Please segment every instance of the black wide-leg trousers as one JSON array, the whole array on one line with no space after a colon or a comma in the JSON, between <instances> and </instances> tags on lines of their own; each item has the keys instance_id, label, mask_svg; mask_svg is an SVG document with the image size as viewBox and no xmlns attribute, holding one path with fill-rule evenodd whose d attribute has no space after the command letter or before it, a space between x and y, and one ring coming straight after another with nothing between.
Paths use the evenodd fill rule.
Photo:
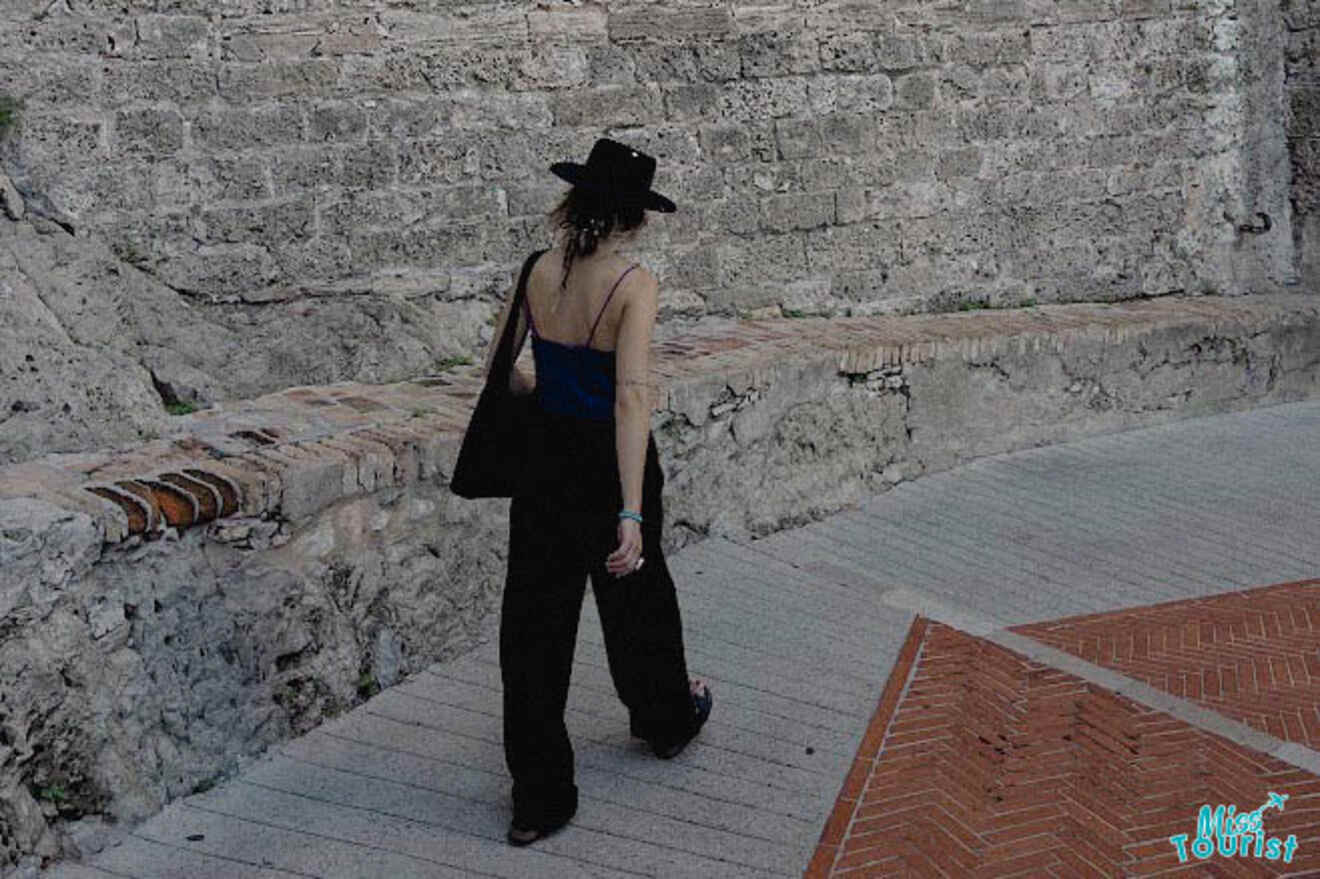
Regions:
<instances>
[{"instance_id":1,"label":"black wide-leg trousers","mask_svg":"<svg viewBox=\"0 0 1320 879\"><path fill-rule=\"evenodd\" d=\"M564 718L581 606L588 577L597 604L611 676L619 698L627 708L632 729L648 740L675 741L690 731L693 715L675 586L660 548L663 480L653 436L648 436L642 506L643 568L619 578L608 572L604 561L618 546L618 514L621 504L613 423L547 415L536 435L526 471L526 491L511 500L508 564L500 624L500 657L503 685L503 720L506 761L513 780L514 825L525 828L552 827L569 820L577 809L573 753Z\"/></svg>"}]
</instances>

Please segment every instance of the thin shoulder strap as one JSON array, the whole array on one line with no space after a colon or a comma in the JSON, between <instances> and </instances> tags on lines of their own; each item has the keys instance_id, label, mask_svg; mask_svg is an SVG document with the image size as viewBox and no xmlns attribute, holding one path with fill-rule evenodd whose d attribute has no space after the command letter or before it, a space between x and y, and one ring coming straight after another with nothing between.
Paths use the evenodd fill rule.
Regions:
<instances>
[{"instance_id":1,"label":"thin shoulder strap","mask_svg":"<svg viewBox=\"0 0 1320 879\"><path fill-rule=\"evenodd\" d=\"M612 297L617 290L622 281L631 271L639 266L639 263L634 263L627 268L619 277L616 281L600 310L587 341L585 346L589 346L601 318Z\"/></svg>"}]
</instances>

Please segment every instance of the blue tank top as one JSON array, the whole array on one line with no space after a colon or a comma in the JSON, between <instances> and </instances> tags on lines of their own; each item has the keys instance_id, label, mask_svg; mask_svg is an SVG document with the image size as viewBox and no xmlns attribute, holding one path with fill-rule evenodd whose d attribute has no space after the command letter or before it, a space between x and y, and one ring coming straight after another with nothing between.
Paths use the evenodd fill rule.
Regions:
<instances>
[{"instance_id":1,"label":"blue tank top","mask_svg":"<svg viewBox=\"0 0 1320 879\"><path fill-rule=\"evenodd\" d=\"M531 332L533 353L537 377L535 395L539 406L545 411L595 420L612 420L615 397L615 372L616 352L593 349L588 347L605 309L625 276L635 268L635 263L622 273L614 285L599 312L585 345L570 345L543 338L537 332L528 301L524 296L523 304Z\"/></svg>"}]
</instances>

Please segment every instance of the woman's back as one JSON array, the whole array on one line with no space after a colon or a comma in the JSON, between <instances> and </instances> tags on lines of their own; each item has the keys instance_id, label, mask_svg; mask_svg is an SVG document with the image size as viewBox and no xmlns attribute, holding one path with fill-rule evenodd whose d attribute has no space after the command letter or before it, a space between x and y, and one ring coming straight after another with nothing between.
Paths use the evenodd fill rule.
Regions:
<instances>
[{"instance_id":1,"label":"woman's back","mask_svg":"<svg viewBox=\"0 0 1320 879\"><path fill-rule=\"evenodd\" d=\"M648 273L641 267L628 272L633 263L616 254L604 254L588 259L576 259L566 285L562 289L564 251L558 246L548 251L538 260L528 281L526 297L533 319L537 335L541 338L570 347L586 345L590 338L590 349L601 351L615 351L620 319L626 304L639 286L629 280L634 274L643 279ZM621 278L618 289L612 289Z\"/></svg>"},{"instance_id":2,"label":"woman's back","mask_svg":"<svg viewBox=\"0 0 1320 879\"><path fill-rule=\"evenodd\" d=\"M649 347L654 318L654 279L638 264L629 262L612 253L576 262L562 290L563 253L558 249L546 252L538 261L528 281L526 303L537 372L537 396L542 409L560 414L604 421L614 418L617 386L622 383L632 388L645 383L649 368Z\"/></svg>"}]
</instances>

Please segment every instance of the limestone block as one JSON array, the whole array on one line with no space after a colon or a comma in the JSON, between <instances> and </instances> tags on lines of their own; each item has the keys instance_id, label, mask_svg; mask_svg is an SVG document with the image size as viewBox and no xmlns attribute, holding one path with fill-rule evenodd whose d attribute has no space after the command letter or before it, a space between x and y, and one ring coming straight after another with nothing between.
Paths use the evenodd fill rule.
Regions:
<instances>
[{"instance_id":1,"label":"limestone block","mask_svg":"<svg viewBox=\"0 0 1320 879\"><path fill-rule=\"evenodd\" d=\"M959 177L973 177L978 174L982 163L982 149L975 147L941 151L934 165L934 173L937 178L943 180Z\"/></svg>"},{"instance_id":2,"label":"limestone block","mask_svg":"<svg viewBox=\"0 0 1320 879\"><path fill-rule=\"evenodd\" d=\"M1117 17L1118 11L1118 4L1112 0L1067 0L1056 5L1052 15L1043 18L1048 21L1071 22L1104 21Z\"/></svg>"},{"instance_id":3,"label":"limestone block","mask_svg":"<svg viewBox=\"0 0 1320 879\"><path fill-rule=\"evenodd\" d=\"M193 146L208 152L235 150L297 143L302 139L303 123L300 108L291 105L275 104L267 106L224 108L209 108L190 113L191 137Z\"/></svg>"},{"instance_id":4,"label":"limestone block","mask_svg":"<svg viewBox=\"0 0 1320 879\"><path fill-rule=\"evenodd\" d=\"M65 52L72 54L94 54L102 52L115 58L133 46L136 29L132 20L88 20L86 16L64 15L29 15L21 30L12 31L15 35L22 34L21 45L30 50Z\"/></svg>"},{"instance_id":5,"label":"limestone block","mask_svg":"<svg viewBox=\"0 0 1320 879\"><path fill-rule=\"evenodd\" d=\"M393 143L385 142L349 146L340 153L341 165L337 181L345 188L341 191L347 193L365 190L380 190L389 188L400 175L399 170L402 166L401 147Z\"/></svg>"},{"instance_id":6,"label":"limestone block","mask_svg":"<svg viewBox=\"0 0 1320 879\"><path fill-rule=\"evenodd\" d=\"M367 120L366 109L358 104L336 102L316 105L308 109L308 136L312 142L355 142L364 138L367 130Z\"/></svg>"},{"instance_id":7,"label":"limestone block","mask_svg":"<svg viewBox=\"0 0 1320 879\"><path fill-rule=\"evenodd\" d=\"M876 58L878 66L884 71L904 71L917 66L924 66L939 61L956 63L959 59L947 57L942 44L928 41L913 34L887 33L879 36L876 45Z\"/></svg>"},{"instance_id":8,"label":"limestone block","mask_svg":"<svg viewBox=\"0 0 1320 879\"><path fill-rule=\"evenodd\" d=\"M794 230L808 230L830 225L835 221L835 196L832 192L776 196L763 200L763 227L770 232L788 232Z\"/></svg>"},{"instance_id":9,"label":"limestone block","mask_svg":"<svg viewBox=\"0 0 1320 879\"><path fill-rule=\"evenodd\" d=\"M883 266L871 269L837 271L831 274L825 284L830 303L816 306L821 313L835 313L836 302L863 303L878 303L882 306L888 305L913 288L903 282L911 276L905 274L900 266Z\"/></svg>"},{"instance_id":10,"label":"limestone block","mask_svg":"<svg viewBox=\"0 0 1320 879\"><path fill-rule=\"evenodd\" d=\"M730 234L744 236L758 232L760 228L760 211L759 200L749 197L732 197L727 199L703 204L699 207L701 213L703 229L721 230Z\"/></svg>"},{"instance_id":11,"label":"limestone block","mask_svg":"<svg viewBox=\"0 0 1320 879\"><path fill-rule=\"evenodd\" d=\"M107 120L101 117L75 118L70 115L46 113L42 114L26 113L22 122L22 137L19 143L20 152L35 168L32 173L40 169L64 169L80 167L106 157L108 144L106 134ZM24 181L20 178L14 182L22 185Z\"/></svg>"},{"instance_id":12,"label":"limestone block","mask_svg":"<svg viewBox=\"0 0 1320 879\"><path fill-rule=\"evenodd\" d=\"M729 122L756 122L799 114L809 109L815 109L808 99L808 84L811 80L805 78L785 77L754 80L741 80L729 83L720 92L717 104L719 119Z\"/></svg>"},{"instance_id":13,"label":"limestone block","mask_svg":"<svg viewBox=\"0 0 1320 879\"><path fill-rule=\"evenodd\" d=\"M592 45L586 48L585 52L588 68L587 81L598 84L629 84L635 81L636 64L631 45L626 48L605 43L604 45Z\"/></svg>"},{"instance_id":14,"label":"limestone block","mask_svg":"<svg viewBox=\"0 0 1320 879\"><path fill-rule=\"evenodd\" d=\"M722 285L753 284L788 281L800 277L808 265L804 233L793 233L746 240L734 240L717 246Z\"/></svg>"},{"instance_id":15,"label":"limestone block","mask_svg":"<svg viewBox=\"0 0 1320 879\"><path fill-rule=\"evenodd\" d=\"M530 182L505 187L505 199L508 212L511 217L538 215L546 214L558 198L563 196L566 187L560 182Z\"/></svg>"},{"instance_id":16,"label":"limestone block","mask_svg":"<svg viewBox=\"0 0 1320 879\"><path fill-rule=\"evenodd\" d=\"M918 109L932 107L936 92L936 83L934 77L926 73L912 73L897 78L893 84L893 106L905 109ZM982 83L984 93L989 93L986 84L995 72L988 72Z\"/></svg>"},{"instance_id":17,"label":"limestone block","mask_svg":"<svg viewBox=\"0 0 1320 879\"><path fill-rule=\"evenodd\" d=\"M602 42L608 38L607 22L608 16L605 6L575 7L556 7L531 10L527 16L528 34L532 41L551 40L570 42Z\"/></svg>"},{"instance_id":18,"label":"limestone block","mask_svg":"<svg viewBox=\"0 0 1320 879\"><path fill-rule=\"evenodd\" d=\"M951 33L944 38L942 45L930 51L939 51L941 60L947 63L959 63L975 65L1023 63L1028 59L1032 46L1027 37L1019 31L1011 30L999 31ZM917 55L917 47L902 50ZM1093 0L1104 5L1111 0ZM1075 2L1092 2L1092 0L1075 0Z\"/></svg>"},{"instance_id":19,"label":"limestone block","mask_svg":"<svg viewBox=\"0 0 1320 879\"><path fill-rule=\"evenodd\" d=\"M663 90L666 114L666 118L673 121L688 122L712 117L718 104L719 90L715 85L706 83L666 85Z\"/></svg>"},{"instance_id":20,"label":"limestone block","mask_svg":"<svg viewBox=\"0 0 1320 879\"><path fill-rule=\"evenodd\" d=\"M587 52L583 46L534 45L518 66L513 87L522 90L533 90L576 87L595 82L590 75L590 65Z\"/></svg>"},{"instance_id":21,"label":"limestone block","mask_svg":"<svg viewBox=\"0 0 1320 879\"><path fill-rule=\"evenodd\" d=\"M801 9L795 8L795 4L784 2L754 2L746 4L734 4L732 12L737 33L744 35L770 33L785 31L808 31Z\"/></svg>"},{"instance_id":22,"label":"limestone block","mask_svg":"<svg viewBox=\"0 0 1320 879\"><path fill-rule=\"evenodd\" d=\"M894 83L885 73L870 74L839 74L821 75L808 80L808 105L813 113L821 114L838 113L867 114L888 110L895 105L895 94Z\"/></svg>"},{"instance_id":23,"label":"limestone block","mask_svg":"<svg viewBox=\"0 0 1320 879\"><path fill-rule=\"evenodd\" d=\"M699 130L700 145L706 161L722 162L745 161L750 157L750 136L745 128L735 125L703 125Z\"/></svg>"},{"instance_id":24,"label":"limestone block","mask_svg":"<svg viewBox=\"0 0 1320 879\"><path fill-rule=\"evenodd\" d=\"M955 64L943 67L939 70L936 97L937 101L946 105L954 102L975 99L979 93L980 74L976 68L966 64ZM1033 86L1042 75L1039 68L1033 72ZM1072 91L1074 95L1085 88L1085 82L1083 78L1077 90ZM1042 99L1038 93L1036 99Z\"/></svg>"},{"instance_id":25,"label":"limestone block","mask_svg":"<svg viewBox=\"0 0 1320 879\"><path fill-rule=\"evenodd\" d=\"M817 229L806 233L806 254L812 271L823 271L845 269L867 269L896 263L899 252L899 231L890 225L870 223Z\"/></svg>"},{"instance_id":26,"label":"limestone block","mask_svg":"<svg viewBox=\"0 0 1320 879\"><path fill-rule=\"evenodd\" d=\"M8 53L5 61L0 63L0 92L12 96L20 95L29 104L64 106L82 103L88 96L96 93L101 64L98 58L43 54L13 51Z\"/></svg>"},{"instance_id":27,"label":"limestone block","mask_svg":"<svg viewBox=\"0 0 1320 879\"><path fill-rule=\"evenodd\" d=\"M525 45L529 38L529 20L525 10L513 8L487 8L475 15L459 11L448 14L399 10L387 10L377 16L392 42L412 46L456 46L461 48L519 46Z\"/></svg>"},{"instance_id":28,"label":"limestone block","mask_svg":"<svg viewBox=\"0 0 1320 879\"><path fill-rule=\"evenodd\" d=\"M217 96L217 78L218 62L201 59L188 60L136 61L130 63L106 65L101 72L101 96L108 106L117 107L136 102L168 102L178 105L197 104Z\"/></svg>"},{"instance_id":29,"label":"limestone block","mask_svg":"<svg viewBox=\"0 0 1320 879\"><path fill-rule=\"evenodd\" d=\"M663 185L663 191L678 204L691 207L708 198L721 198L727 194L728 188L725 183L725 177L720 168L703 164L677 169L661 183L658 179L655 185L658 188ZM676 216L672 218L666 217L666 228L670 228L686 220L686 216Z\"/></svg>"},{"instance_id":30,"label":"limestone block","mask_svg":"<svg viewBox=\"0 0 1320 879\"><path fill-rule=\"evenodd\" d=\"M647 39L663 41L685 40L697 38L710 39L729 34L733 31L733 20L730 11L724 7L692 8L671 8L649 4L629 9L609 10L608 33L612 41Z\"/></svg>"},{"instance_id":31,"label":"limestone block","mask_svg":"<svg viewBox=\"0 0 1320 879\"><path fill-rule=\"evenodd\" d=\"M663 116L663 102L659 90L653 86L605 86L586 93L556 94L551 97L550 107L556 125L573 127L591 124L607 127L637 125L660 120Z\"/></svg>"},{"instance_id":32,"label":"limestone block","mask_svg":"<svg viewBox=\"0 0 1320 879\"><path fill-rule=\"evenodd\" d=\"M848 113L838 113L824 115L820 121L822 137L833 153L849 153L869 155L873 153L877 126L872 117Z\"/></svg>"},{"instance_id":33,"label":"limestone block","mask_svg":"<svg viewBox=\"0 0 1320 879\"><path fill-rule=\"evenodd\" d=\"M214 241L234 244L303 241L309 239L314 232L313 199L304 195L287 201L256 207L220 208L204 211L200 219L201 230Z\"/></svg>"},{"instance_id":34,"label":"limestone block","mask_svg":"<svg viewBox=\"0 0 1320 879\"><path fill-rule=\"evenodd\" d=\"M831 72L865 73L874 71L879 64L879 58L877 42L874 33L860 32L829 35L821 40L819 50L822 69ZM897 65L884 65L892 68Z\"/></svg>"},{"instance_id":35,"label":"limestone block","mask_svg":"<svg viewBox=\"0 0 1320 879\"><path fill-rule=\"evenodd\" d=\"M823 145L820 127L816 119L812 117L804 118L782 119L775 121L775 131L781 159L795 159L815 155L822 151Z\"/></svg>"},{"instance_id":36,"label":"limestone block","mask_svg":"<svg viewBox=\"0 0 1320 879\"><path fill-rule=\"evenodd\" d=\"M223 64L219 69L218 88L220 96L234 100L243 99L249 101L262 98L293 97L329 97L333 95L339 80L338 63L331 59L309 59L294 61L270 61L253 64L232 62Z\"/></svg>"},{"instance_id":37,"label":"limestone block","mask_svg":"<svg viewBox=\"0 0 1320 879\"><path fill-rule=\"evenodd\" d=\"M806 13L804 27L808 32L842 33L871 32L886 33L893 29L893 10L861 0L824 0L824 2L813 3Z\"/></svg>"},{"instance_id":38,"label":"limestone block","mask_svg":"<svg viewBox=\"0 0 1320 879\"><path fill-rule=\"evenodd\" d=\"M132 55L136 58L156 60L171 58L207 58L212 35L210 22L206 18L183 15L142 15L135 18L136 35Z\"/></svg>"},{"instance_id":39,"label":"limestone block","mask_svg":"<svg viewBox=\"0 0 1320 879\"><path fill-rule=\"evenodd\" d=\"M1016 22L1027 22L1036 20L1034 0L975 0L966 11L966 20L977 26L993 26Z\"/></svg>"},{"instance_id":40,"label":"limestone block","mask_svg":"<svg viewBox=\"0 0 1320 879\"><path fill-rule=\"evenodd\" d=\"M746 78L780 76L813 73L821 68L820 55L816 39L811 35L798 30L779 31L745 34L737 39L737 47L741 60L742 75Z\"/></svg>"},{"instance_id":41,"label":"limestone block","mask_svg":"<svg viewBox=\"0 0 1320 879\"><path fill-rule=\"evenodd\" d=\"M549 128L554 120L549 104L542 94L529 94L490 95L470 90L464 90L451 93L451 125L468 130L485 128L536 129Z\"/></svg>"}]
</instances>

